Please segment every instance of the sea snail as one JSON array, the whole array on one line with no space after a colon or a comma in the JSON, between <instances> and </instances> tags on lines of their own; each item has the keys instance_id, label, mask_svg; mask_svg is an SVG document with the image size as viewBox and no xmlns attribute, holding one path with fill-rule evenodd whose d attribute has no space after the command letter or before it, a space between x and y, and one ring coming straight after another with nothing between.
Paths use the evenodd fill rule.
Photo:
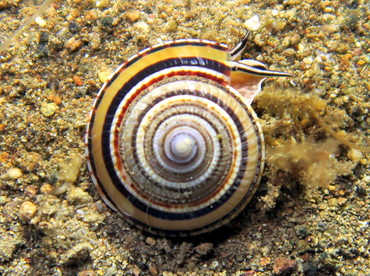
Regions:
<instances>
[{"instance_id":1,"label":"sea snail","mask_svg":"<svg viewBox=\"0 0 370 276\"><path fill-rule=\"evenodd\" d=\"M246 46L247 34L234 49L229 50L226 45L211 41L198 39L184 39L167 42L148 48L131 57L117 69L102 87L94 103L86 133L86 152L88 167L93 181L104 201L128 220L143 230L160 235L175 236L197 235L217 228L228 222L243 210L257 189L264 166L264 138L256 115L250 105L255 95L260 91L263 80L270 76L292 76L288 73L268 70L262 63L252 60L236 61Z\"/></svg>"}]
</instances>

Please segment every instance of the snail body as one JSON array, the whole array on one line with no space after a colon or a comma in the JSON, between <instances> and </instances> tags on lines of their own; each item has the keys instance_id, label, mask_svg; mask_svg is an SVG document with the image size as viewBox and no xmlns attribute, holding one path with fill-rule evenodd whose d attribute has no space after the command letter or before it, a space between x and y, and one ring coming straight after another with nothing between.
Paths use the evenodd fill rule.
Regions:
<instances>
[{"instance_id":1,"label":"snail body","mask_svg":"<svg viewBox=\"0 0 370 276\"><path fill-rule=\"evenodd\" d=\"M217 228L228 222L243 210L255 192L261 179L265 156L263 135L256 115L250 105L255 95L260 91L262 81L269 76L291 76L287 73L267 70L263 64L252 60L235 61L246 46L247 35L234 49L229 50L226 45L206 40L192 39L171 41L148 48L133 56L120 66L100 90L94 104L86 135L86 152L89 170L94 183L105 202L131 222L143 230L160 235L175 236L197 235Z\"/></svg>"}]
</instances>

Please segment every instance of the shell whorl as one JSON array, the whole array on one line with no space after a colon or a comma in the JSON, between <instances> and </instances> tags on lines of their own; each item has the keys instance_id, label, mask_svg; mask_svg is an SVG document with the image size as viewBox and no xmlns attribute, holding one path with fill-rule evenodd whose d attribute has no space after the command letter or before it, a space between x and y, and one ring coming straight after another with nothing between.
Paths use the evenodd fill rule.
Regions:
<instances>
[{"instance_id":1,"label":"shell whorl","mask_svg":"<svg viewBox=\"0 0 370 276\"><path fill-rule=\"evenodd\" d=\"M194 40L181 40L150 48L131 58L119 68L101 90L95 102L86 136L88 164L94 182L106 203L142 229L153 233L174 236L195 235L220 227L238 214L250 200L256 189L260 180L264 162L264 147L263 136L256 115L247 102L236 90L229 85L231 68L228 49L224 45L208 41Z\"/></svg>"}]
</instances>

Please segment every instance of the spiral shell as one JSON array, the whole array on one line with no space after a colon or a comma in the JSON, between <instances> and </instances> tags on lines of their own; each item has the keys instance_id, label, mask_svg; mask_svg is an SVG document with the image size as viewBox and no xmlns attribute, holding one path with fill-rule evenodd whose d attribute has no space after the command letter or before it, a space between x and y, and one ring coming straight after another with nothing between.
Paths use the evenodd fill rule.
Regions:
<instances>
[{"instance_id":1,"label":"spiral shell","mask_svg":"<svg viewBox=\"0 0 370 276\"><path fill-rule=\"evenodd\" d=\"M210 41L195 40L174 41L157 45L140 52L120 66L100 91L94 105L86 137L88 165L94 183L105 202L112 208L143 230L162 235L175 236L195 235L217 228L231 220L245 207L257 189L264 166L264 139L255 113L250 106L251 101L260 88L261 83L266 76L287 76L288 73L269 71L258 62L233 60L245 46L244 40L230 52L225 45ZM242 90L242 94L232 87L233 83Z\"/></svg>"}]
</instances>

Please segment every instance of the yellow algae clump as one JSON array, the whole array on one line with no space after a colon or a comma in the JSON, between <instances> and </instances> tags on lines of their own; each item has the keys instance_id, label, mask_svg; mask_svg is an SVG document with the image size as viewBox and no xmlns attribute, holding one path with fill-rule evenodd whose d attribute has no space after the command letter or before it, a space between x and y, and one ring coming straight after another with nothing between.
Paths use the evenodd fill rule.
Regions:
<instances>
[{"instance_id":1,"label":"yellow algae clump","mask_svg":"<svg viewBox=\"0 0 370 276\"><path fill-rule=\"evenodd\" d=\"M329 106L326 102L315 95L301 93L293 89L282 90L271 87L263 91L256 100L257 112L262 113L261 119L265 136L267 152L267 160L270 167L272 176L271 181L278 185L291 185L287 183L275 183L279 181L277 177L279 171L287 173L306 187L326 187L335 181L339 176L351 174L353 167L360 161L362 156L361 151L368 152L370 148L357 136L345 131L351 123L351 119L344 110ZM344 153L345 147L338 147L343 144L349 147L347 155L351 160L337 159Z\"/></svg>"},{"instance_id":2,"label":"yellow algae clump","mask_svg":"<svg viewBox=\"0 0 370 276\"><path fill-rule=\"evenodd\" d=\"M370 152L370 147L366 145L370 142L361 141L360 137L338 129L346 126L351 119L344 110L329 106L326 101L313 94L304 94L294 89L278 89L271 87L263 90L257 98L257 107L267 111L262 113L269 113L277 119L273 126L268 126L264 131L269 133L275 137L277 131L278 135L285 136L286 140L290 138L292 134L296 135L295 139L299 140L305 138L309 132L319 132L317 128L316 123L320 126L320 130L323 130L346 146L365 152ZM276 129L281 127L286 128L281 131ZM267 139L270 137L266 135Z\"/></svg>"},{"instance_id":3,"label":"yellow algae clump","mask_svg":"<svg viewBox=\"0 0 370 276\"><path fill-rule=\"evenodd\" d=\"M326 140L321 142L317 142L311 137L310 137L299 143L292 141L288 142L276 147L267 146L267 161L277 169L293 174L299 179L302 184L310 186L325 187L334 181L339 173L337 165L338 161L336 160L335 155L338 151L339 142L331 137Z\"/></svg>"}]
</instances>

